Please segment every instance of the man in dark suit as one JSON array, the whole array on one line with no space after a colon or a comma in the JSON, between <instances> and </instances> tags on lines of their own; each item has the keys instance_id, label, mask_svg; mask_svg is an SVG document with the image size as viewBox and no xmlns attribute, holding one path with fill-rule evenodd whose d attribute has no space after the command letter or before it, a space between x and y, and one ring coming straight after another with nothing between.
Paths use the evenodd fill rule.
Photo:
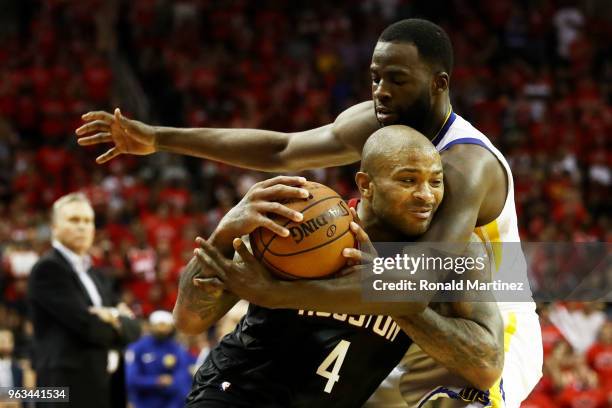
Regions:
<instances>
[{"instance_id":1,"label":"man in dark suit","mask_svg":"<svg viewBox=\"0 0 612 408\"><path fill-rule=\"evenodd\" d=\"M92 245L95 233L94 212L87 198L83 194L73 193L59 199L54 203L52 213L52 225L53 249L41 257L33 268L29 279L28 300L31 307L34 330L34 363L39 387L70 387L70 407L110 408L110 378L109 367L118 361L116 351L140 336L140 325L130 316L126 306L112 307L115 303L109 286L104 277L91 268L91 262L88 252ZM46 408L54 406L45 402ZM67 404L57 404L63 408Z\"/></svg>"}]
</instances>

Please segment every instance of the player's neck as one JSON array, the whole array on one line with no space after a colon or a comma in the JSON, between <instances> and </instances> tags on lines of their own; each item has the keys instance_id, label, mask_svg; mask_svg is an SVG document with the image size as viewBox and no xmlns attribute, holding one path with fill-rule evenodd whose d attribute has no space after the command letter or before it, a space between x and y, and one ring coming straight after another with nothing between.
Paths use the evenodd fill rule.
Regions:
<instances>
[{"instance_id":1,"label":"player's neck","mask_svg":"<svg viewBox=\"0 0 612 408\"><path fill-rule=\"evenodd\" d=\"M377 219L373 219L369 224L364 221L364 228L372 242L394 242L401 241L401 237L390 228L388 224L384 223Z\"/></svg>"},{"instance_id":2,"label":"player's neck","mask_svg":"<svg viewBox=\"0 0 612 408\"><path fill-rule=\"evenodd\" d=\"M357 210L358 215L363 225L363 227L372 242L394 242L400 240L397 234L386 224L381 221L374 213L366 200L360 200Z\"/></svg>"},{"instance_id":3,"label":"player's neck","mask_svg":"<svg viewBox=\"0 0 612 408\"><path fill-rule=\"evenodd\" d=\"M451 109L450 99L447 91L443 96L438 99L434 104L431 115L425 126L423 133L425 135L432 141L438 134L444 125L448 117L449 113Z\"/></svg>"}]
</instances>

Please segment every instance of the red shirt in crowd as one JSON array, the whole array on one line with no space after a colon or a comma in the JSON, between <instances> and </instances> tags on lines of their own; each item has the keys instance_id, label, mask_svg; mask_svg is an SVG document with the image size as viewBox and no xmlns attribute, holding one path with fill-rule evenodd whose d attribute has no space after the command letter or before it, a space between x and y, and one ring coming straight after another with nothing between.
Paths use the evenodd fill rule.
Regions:
<instances>
[{"instance_id":1,"label":"red shirt in crowd","mask_svg":"<svg viewBox=\"0 0 612 408\"><path fill-rule=\"evenodd\" d=\"M563 339L563 337L560 331L555 325L548 323L541 326L543 346L544 356L547 357L553 349L557 342Z\"/></svg>"},{"instance_id":2,"label":"red shirt in crowd","mask_svg":"<svg viewBox=\"0 0 612 408\"><path fill-rule=\"evenodd\" d=\"M557 401L560 408L606 408L606 400L604 392L600 388L580 389L573 386L574 385L569 385L561 392Z\"/></svg>"},{"instance_id":3,"label":"red shirt in crowd","mask_svg":"<svg viewBox=\"0 0 612 408\"><path fill-rule=\"evenodd\" d=\"M108 102L110 86L113 78L112 73L104 59L97 57L93 57L88 63L84 69L83 76L88 95L94 103L103 103Z\"/></svg>"},{"instance_id":4,"label":"red shirt in crowd","mask_svg":"<svg viewBox=\"0 0 612 408\"><path fill-rule=\"evenodd\" d=\"M529 396L526 400L521 403L521 408L557 408L551 397L545 394L540 393L536 393Z\"/></svg>"},{"instance_id":5,"label":"red shirt in crowd","mask_svg":"<svg viewBox=\"0 0 612 408\"><path fill-rule=\"evenodd\" d=\"M521 404L521 408L551 408L556 407L553 400L553 393L554 395L552 380L548 375L544 374L544 375L535 387L527 399Z\"/></svg>"},{"instance_id":6,"label":"red shirt in crowd","mask_svg":"<svg viewBox=\"0 0 612 408\"><path fill-rule=\"evenodd\" d=\"M601 387L608 392L612 392L612 344L595 343L589 350L587 353L587 360L590 366L597 372Z\"/></svg>"}]
</instances>

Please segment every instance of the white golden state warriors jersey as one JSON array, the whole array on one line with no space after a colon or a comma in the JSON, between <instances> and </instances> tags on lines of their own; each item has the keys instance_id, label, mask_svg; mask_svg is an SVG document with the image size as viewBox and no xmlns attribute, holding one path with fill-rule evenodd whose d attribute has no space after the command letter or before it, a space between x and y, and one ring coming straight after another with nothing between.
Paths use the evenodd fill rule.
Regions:
<instances>
[{"instance_id":1,"label":"white golden state warriors jersey","mask_svg":"<svg viewBox=\"0 0 612 408\"><path fill-rule=\"evenodd\" d=\"M432 142L440 153L458 144L473 144L481 146L491 152L504 167L507 177L508 191L503 209L497 218L485 225L476 227L474 232L480 237L493 257L496 274L501 275L507 278L511 275L512 279L528 282L527 275L527 267L524 255L518 248L520 241L514 197L514 184L511 169L503 154L497 149L485 135L460 116L450 111L442 128ZM535 311L535 302L497 302L501 312L510 311ZM514 251L508 251L511 247ZM507 243L517 243L508 245Z\"/></svg>"}]
</instances>

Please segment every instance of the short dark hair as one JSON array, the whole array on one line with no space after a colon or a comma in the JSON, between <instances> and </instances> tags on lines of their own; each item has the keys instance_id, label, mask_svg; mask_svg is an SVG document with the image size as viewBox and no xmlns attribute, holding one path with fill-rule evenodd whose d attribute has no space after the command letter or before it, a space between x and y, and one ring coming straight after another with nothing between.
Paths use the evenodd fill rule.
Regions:
<instances>
[{"instance_id":1,"label":"short dark hair","mask_svg":"<svg viewBox=\"0 0 612 408\"><path fill-rule=\"evenodd\" d=\"M453 67L453 51L451 42L445 31L437 25L427 20L419 19L404 19L390 25L383 31L378 40L380 42L390 42L413 43L419 52L419 56L437 68L442 69L450 75Z\"/></svg>"}]
</instances>

